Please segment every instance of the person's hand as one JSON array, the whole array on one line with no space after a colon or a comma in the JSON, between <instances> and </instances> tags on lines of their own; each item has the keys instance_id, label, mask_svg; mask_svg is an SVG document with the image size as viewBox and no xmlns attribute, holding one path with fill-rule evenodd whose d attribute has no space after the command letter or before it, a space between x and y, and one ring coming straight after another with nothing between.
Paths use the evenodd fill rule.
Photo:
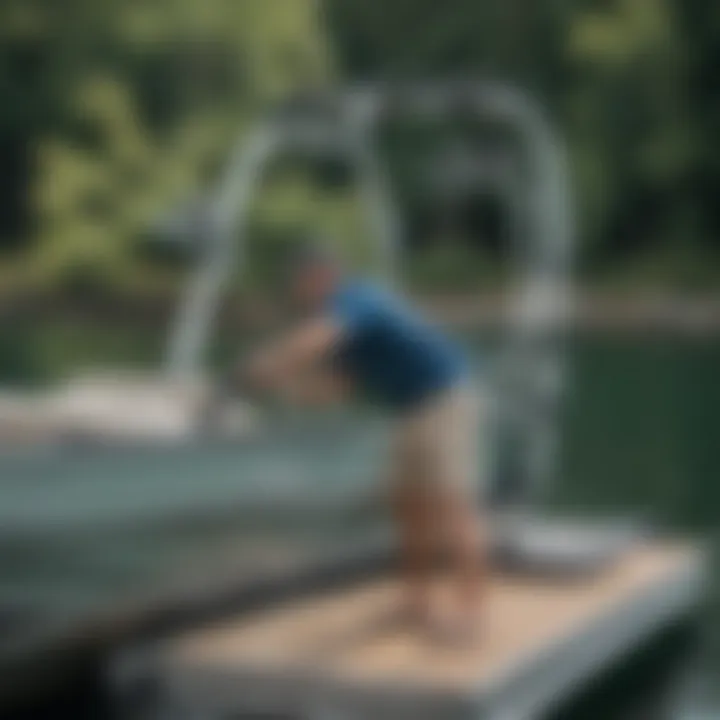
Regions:
<instances>
[{"instance_id":1,"label":"person's hand","mask_svg":"<svg viewBox=\"0 0 720 720\"><path fill-rule=\"evenodd\" d=\"M278 381L278 372L277 365L269 354L265 353L258 353L250 358L244 369L243 376L247 383L256 388L266 390L276 385Z\"/></svg>"}]
</instances>

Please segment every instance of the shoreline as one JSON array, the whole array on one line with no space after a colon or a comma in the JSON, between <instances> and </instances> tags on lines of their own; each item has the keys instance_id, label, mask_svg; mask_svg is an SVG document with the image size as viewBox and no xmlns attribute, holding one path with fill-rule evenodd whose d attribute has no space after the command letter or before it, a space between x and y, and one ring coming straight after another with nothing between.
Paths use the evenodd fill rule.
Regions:
<instances>
[{"instance_id":1,"label":"shoreline","mask_svg":"<svg viewBox=\"0 0 720 720\"><path fill-rule=\"evenodd\" d=\"M697 334L712 334L720 332L720 291L706 294L681 294L666 292L617 292L581 290L575 294L574 303L567 314L566 327L572 330L611 331L661 331ZM138 296L124 296L114 295L87 297L30 294L6 296L0 295L0 326L58 320L90 325L116 323L120 326L131 324L150 329L168 326L173 320L179 297L168 292ZM428 294L413 293L410 297L439 322L453 326L496 327L504 321L508 314L507 295L499 292L472 295ZM251 328L265 325L277 316L269 304L258 298L236 295L225 303L219 315L219 326L225 328Z\"/></svg>"},{"instance_id":2,"label":"shoreline","mask_svg":"<svg viewBox=\"0 0 720 720\"><path fill-rule=\"evenodd\" d=\"M576 294L574 306L568 309L565 326L572 330L607 331L662 331L695 334L712 334L720 332L720 293L698 297L685 297L654 293L625 295L620 294L581 292ZM457 326L496 326L507 316L508 307L502 296L496 295L479 298L420 298L420 302L428 311L443 322Z\"/></svg>"}]
</instances>

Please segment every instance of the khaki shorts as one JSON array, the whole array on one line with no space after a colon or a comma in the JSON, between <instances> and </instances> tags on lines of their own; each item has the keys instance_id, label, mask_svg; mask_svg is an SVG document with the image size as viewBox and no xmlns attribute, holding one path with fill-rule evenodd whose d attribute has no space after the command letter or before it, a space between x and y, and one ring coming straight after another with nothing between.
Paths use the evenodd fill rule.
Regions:
<instances>
[{"instance_id":1,"label":"khaki shorts","mask_svg":"<svg viewBox=\"0 0 720 720\"><path fill-rule=\"evenodd\" d=\"M392 441L392 481L396 483L426 483L442 487L449 486L475 495L481 493L484 485L481 440L484 435L485 404L478 388L470 384L462 384L444 392L396 421Z\"/></svg>"}]
</instances>

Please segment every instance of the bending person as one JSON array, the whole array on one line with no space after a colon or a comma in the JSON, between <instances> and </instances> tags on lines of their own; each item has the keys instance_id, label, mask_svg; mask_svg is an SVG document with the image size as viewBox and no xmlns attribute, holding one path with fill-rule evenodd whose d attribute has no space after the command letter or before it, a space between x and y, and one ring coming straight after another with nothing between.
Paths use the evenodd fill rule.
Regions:
<instances>
[{"instance_id":1,"label":"bending person","mask_svg":"<svg viewBox=\"0 0 720 720\"><path fill-rule=\"evenodd\" d=\"M478 617L485 573L485 546L478 507L478 399L466 360L459 348L396 295L363 278L350 275L324 246L306 245L292 259L288 287L294 302L309 316L298 328L255 353L245 369L246 377L260 388L293 391L309 399L316 389L326 398L358 392L378 403L390 415L393 435L389 487L400 539L405 579L404 616L460 638L467 637ZM435 570L442 553L449 573L449 592L443 598L435 592Z\"/></svg>"}]
</instances>

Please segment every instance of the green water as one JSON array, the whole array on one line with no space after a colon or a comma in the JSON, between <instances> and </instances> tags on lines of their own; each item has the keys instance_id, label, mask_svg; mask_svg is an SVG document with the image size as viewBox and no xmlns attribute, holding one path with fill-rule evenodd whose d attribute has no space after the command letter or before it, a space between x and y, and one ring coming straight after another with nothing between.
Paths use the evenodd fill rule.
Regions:
<instances>
[{"instance_id":1,"label":"green water","mask_svg":"<svg viewBox=\"0 0 720 720\"><path fill-rule=\"evenodd\" d=\"M705 720L720 717L720 704L715 686L720 675L720 568L718 564L720 503L720 338L620 337L597 336L578 339L573 347L574 377L564 419L564 447L561 473L547 495L549 505L597 514L627 513L646 518L660 527L700 537L710 547L712 572L702 628L701 657L696 671L706 682L702 710L681 709L671 717ZM606 717L614 717L610 708Z\"/></svg>"},{"instance_id":2,"label":"green water","mask_svg":"<svg viewBox=\"0 0 720 720\"><path fill-rule=\"evenodd\" d=\"M0 456L0 602L66 611L91 607L154 582L178 576L193 563L204 567L242 552L259 538L314 547L353 537L371 519L341 513L249 518L241 512L246 486L263 486L277 476L309 487L336 486L338 482L361 483L378 471L378 432L368 418L342 414L325 418L289 417L287 429L255 447L196 448L164 453ZM717 436L720 425L720 338L684 338L639 334L632 336L579 336L571 343L572 369L563 423L562 461L557 479L544 493L546 504L558 509L601 515L630 514L646 517L661 527L699 535L713 544L720 519L720 455ZM8 329L0 332L0 381L32 385L54 381L78 366L148 364L161 356L160 336L71 327ZM697 676L709 679L720 677L720 608L717 570L706 603L702 654ZM140 530L130 519L145 515L145 522ZM688 709L680 717L695 718Z\"/></svg>"}]
</instances>

